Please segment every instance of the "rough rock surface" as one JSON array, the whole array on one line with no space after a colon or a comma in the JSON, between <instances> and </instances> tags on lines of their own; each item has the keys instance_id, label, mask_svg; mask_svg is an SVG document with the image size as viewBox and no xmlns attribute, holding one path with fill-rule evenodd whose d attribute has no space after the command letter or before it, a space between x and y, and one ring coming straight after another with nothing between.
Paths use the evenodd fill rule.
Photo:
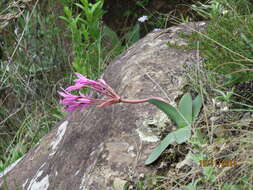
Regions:
<instances>
[{"instance_id":1,"label":"rough rock surface","mask_svg":"<svg viewBox=\"0 0 253 190\"><path fill-rule=\"evenodd\" d=\"M149 167L143 165L145 160L159 140L154 128L150 128L151 124L161 128L167 117L155 107L147 103L134 105L122 104L118 104L108 107L103 108L91 107L83 112L77 112L73 113L64 119L46 136L41 141L38 145L31 150L22 158L9 168L0 174L0 186L6 184L10 190L14 190L18 187L25 190L97 190L112 189L113 186L123 186L125 182L141 175L146 174L152 174L154 171ZM105 71L103 77L119 94L126 98L130 99L143 98L153 96L160 96L173 102L178 95L181 94L183 67L188 64L196 64L197 60L196 51L188 51L169 47L166 42L175 43L180 46L187 43L177 35L181 32L189 33L193 30L199 30L205 23L200 22L180 25L156 32L151 33L136 43L112 62Z\"/></svg>"}]
</instances>

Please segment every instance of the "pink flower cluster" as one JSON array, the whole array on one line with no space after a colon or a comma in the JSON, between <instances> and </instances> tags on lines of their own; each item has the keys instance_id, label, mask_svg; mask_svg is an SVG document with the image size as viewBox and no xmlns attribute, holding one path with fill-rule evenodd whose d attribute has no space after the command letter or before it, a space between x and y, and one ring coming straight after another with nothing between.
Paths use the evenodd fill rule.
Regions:
<instances>
[{"instance_id":1,"label":"pink flower cluster","mask_svg":"<svg viewBox=\"0 0 253 190\"><path fill-rule=\"evenodd\" d=\"M143 103L148 101L151 99L155 99L166 102L166 101L161 98L157 97L145 98L144 99L130 100L121 98L103 79L96 80L98 81L91 80L87 78L79 73L77 73L75 74L78 78L73 81L76 81L74 85L70 86L61 92L58 92L61 97L64 98L60 100L60 104L63 104L65 107L65 111L70 112L79 109L83 110L83 109L92 104L98 104L100 108L101 107L107 106L116 103L121 103L119 102L132 104ZM83 94L79 91L79 95L75 95L70 93L72 91L79 90L83 88L89 88L96 91L97 92L103 94L108 98L106 99L94 99L90 97Z\"/></svg>"},{"instance_id":2,"label":"pink flower cluster","mask_svg":"<svg viewBox=\"0 0 253 190\"><path fill-rule=\"evenodd\" d=\"M74 80L75 84L72 86L70 86L58 94L64 98L60 100L60 104L63 104L65 107L65 111L70 112L79 109L83 110L85 108L91 104L99 104L99 107L107 106L116 103L120 102L120 98L108 84L102 79L96 80L98 81L91 80L87 78L79 73L74 74L78 77L78 78ZM94 99L79 92L79 95L74 95L69 92L77 90L79 90L83 88L89 88L94 90L107 96L109 99L104 100L100 99Z\"/></svg>"}]
</instances>

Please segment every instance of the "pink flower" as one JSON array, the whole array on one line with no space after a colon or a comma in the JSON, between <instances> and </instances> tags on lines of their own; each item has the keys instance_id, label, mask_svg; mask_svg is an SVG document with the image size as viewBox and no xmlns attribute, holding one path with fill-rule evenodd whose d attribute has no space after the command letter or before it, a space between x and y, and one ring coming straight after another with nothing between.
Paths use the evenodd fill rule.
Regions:
<instances>
[{"instance_id":1,"label":"pink flower","mask_svg":"<svg viewBox=\"0 0 253 190\"><path fill-rule=\"evenodd\" d=\"M92 88L97 91L111 97L113 97L113 95L108 90L109 85L107 84L106 83L103 79L99 79L98 81L91 80L87 78L79 73L75 73L75 75L79 78L74 80L75 81L75 85L70 86L64 90L69 91L80 90L82 88Z\"/></svg>"},{"instance_id":2,"label":"pink flower","mask_svg":"<svg viewBox=\"0 0 253 190\"><path fill-rule=\"evenodd\" d=\"M132 100L122 99L106 82L102 79L96 80L98 81L91 80L87 78L79 73L76 73L76 76L79 78L74 80L75 84L67 88L62 92L58 92L59 94L62 98L59 103L65 106L65 111L69 112L74 111L80 109L81 111L89 106L89 105L94 104L98 104L99 107L103 107L122 102L123 103L128 103L132 104L141 103L147 102L150 98L141 99L137 100ZM94 99L90 97L86 96L80 92L79 91L79 95L74 95L69 92L74 91L82 89L83 88L89 88L93 90L106 96L107 99ZM165 101L160 98L154 98L157 99Z\"/></svg>"},{"instance_id":3,"label":"pink flower","mask_svg":"<svg viewBox=\"0 0 253 190\"><path fill-rule=\"evenodd\" d=\"M67 89L66 87L66 91L69 91L78 90L82 88L86 88L85 87L84 85L80 83L76 83L75 85L71 86L70 85Z\"/></svg>"},{"instance_id":4,"label":"pink flower","mask_svg":"<svg viewBox=\"0 0 253 190\"><path fill-rule=\"evenodd\" d=\"M70 94L71 93L65 92L57 92L64 98L58 103L65 105L65 111L73 111L79 108L85 108L91 104L92 103L96 102L96 100L94 100L81 94L79 96Z\"/></svg>"},{"instance_id":5,"label":"pink flower","mask_svg":"<svg viewBox=\"0 0 253 190\"><path fill-rule=\"evenodd\" d=\"M78 96L70 94L71 93L65 92L58 92L59 94L60 95L66 99L70 100L74 100L78 98Z\"/></svg>"},{"instance_id":6,"label":"pink flower","mask_svg":"<svg viewBox=\"0 0 253 190\"><path fill-rule=\"evenodd\" d=\"M74 80L77 84L88 85L93 85L97 84L97 82L93 80L91 80L87 78L81 74L79 73L75 73L75 75L79 78Z\"/></svg>"},{"instance_id":7,"label":"pink flower","mask_svg":"<svg viewBox=\"0 0 253 190\"><path fill-rule=\"evenodd\" d=\"M68 111L73 111L80 108L83 109L87 107L91 104L99 104L100 107L102 107L116 103L120 101L119 97L107 83L102 79L96 80L98 81L91 80L87 78L79 73L74 74L79 78L74 80L75 84L66 88L63 92L59 92L59 95L63 97L63 98L59 103L64 105L65 107L65 111L70 112ZM89 88L94 90L99 93L106 95L109 99L93 99L87 96L86 96L79 92L79 95L74 95L69 92L77 90L79 90L83 88Z\"/></svg>"}]
</instances>

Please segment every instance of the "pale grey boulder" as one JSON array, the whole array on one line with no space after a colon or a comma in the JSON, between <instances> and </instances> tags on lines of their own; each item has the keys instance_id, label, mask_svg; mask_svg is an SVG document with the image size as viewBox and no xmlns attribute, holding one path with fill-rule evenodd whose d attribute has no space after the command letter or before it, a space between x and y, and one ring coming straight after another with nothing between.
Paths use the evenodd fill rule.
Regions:
<instances>
[{"instance_id":1,"label":"pale grey boulder","mask_svg":"<svg viewBox=\"0 0 253 190\"><path fill-rule=\"evenodd\" d=\"M132 105L126 104L117 104L104 108L90 107L83 112L75 112L64 119L30 151L14 165L0 174L0 185L7 184L9 190L13 190L17 187L26 190L99 190L112 189L113 185L121 188L126 182L137 178L141 175L151 175L156 171L150 167L144 166L144 161L159 141L159 137L157 131L164 126L165 122L169 119L155 107L149 103ZM173 103L177 97L181 92L183 85L183 76L184 66L197 63L196 51L189 51L178 48L168 47L167 42L174 43L178 46L187 44L185 40L179 37L179 32L189 33L193 30L198 30L204 26L203 22L197 23L188 23L151 33L136 43L112 62L104 72L103 77L119 94L126 98L131 99L144 98L152 96L159 96ZM150 128L151 125L156 127Z\"/></svg>"}]
</instances>

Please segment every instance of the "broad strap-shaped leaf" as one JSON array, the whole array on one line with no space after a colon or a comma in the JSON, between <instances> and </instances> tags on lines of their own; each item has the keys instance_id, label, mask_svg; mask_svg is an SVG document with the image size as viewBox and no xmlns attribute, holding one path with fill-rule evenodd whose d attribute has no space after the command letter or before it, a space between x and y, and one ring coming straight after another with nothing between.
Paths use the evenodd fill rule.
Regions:
<instances>
[{"instance_id":1,"label":"broad strap-shaped leaf","mask_svg":"<svg viewBox=\"0 0 253 190\"><path fill-rule=\"evenodd\" d=\"M200 95L199 95L194 99L193 103L192 108L193 106L193 112L192 116L193 118L193 122L196 120L200 112L202 105L202 99Z\"/></svg>"},{"instance_id":2,"label":"broad strap-shaped leaf","mask_svg":"<svg viewBox=\"0 0 253 190\"><path fill-rule=\"evenodd\" d=\"M187 141L191 136L191 126L186 126L188 127L181 128L177 130L174 132L173 133L175 140L178 144L180 144Z\"/></svg>"},{"instance_id":3,"label":"broad strap-shaped leaf","mask_svg":"<svg viewBox=\"0 0 253 190\"><path fill-rule=\"evenodd\" d=\"M145 161L145 165L148 165L152 163L158 159L161 154L168 146L168 145L172 144L175 140L175 137L173 133L171 133L167 135L153 151L149 156L147 160Z\"/></svg>"},{"instance_id":4,"label":"broad strap-shaped leaf","mask_svg":"<svg viewBox=\"0 0 253 190\"><path fill-rule=\"evenodd\" d=\"M155 99L152 99L148 100L148 102L156 106L167 115L170 119L176 123L178 127L182 128L190 125L190 123L184 117L176 108L169 104L161 100Z\"/></svg>"},{"instance_id":5,"label":"broad strap-shaped leaf","mask_svg":"<svg viewBox=\"0 0 253 190\"><path fill-rule=\"evenodd\" d=\"M145 161L145 165L148 165L152 163L157 160L162 153L168 146L174 142L180 144L187 141L191 136L191 128L190 126L186 126L188 127L181 128L175 131L168 134L160 143L153 151L149 156L147 160Z\"/></svg>"},{"instance_id":6,"label":"broad strap-shaped leaf","mask_svg":"<svg viewBox=\"0 0 253 190\"><path fill-rule=\"evenodd\" d=\"M192 98L190 93L186 93L181 99L179 103L178 108L179 111L190 124L192 123Z\"/></svg>"}]
</instances>

